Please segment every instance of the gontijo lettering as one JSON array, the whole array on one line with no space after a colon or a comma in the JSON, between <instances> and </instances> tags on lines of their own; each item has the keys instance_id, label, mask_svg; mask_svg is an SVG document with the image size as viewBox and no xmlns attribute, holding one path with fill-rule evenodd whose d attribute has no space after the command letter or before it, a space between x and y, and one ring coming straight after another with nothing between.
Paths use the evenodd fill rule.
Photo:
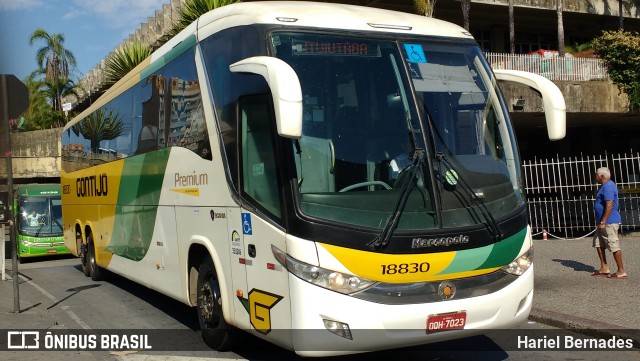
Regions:
<instances>
[{"instance_id":1,"label":"gontijo lettering","mask_svg":"<svg viewBox=\"0 0 640 361\"><path fill-rule=\"evenodd\" d=\"M108 192L108 185L106 172L102 174L78 178L76 180L76 187L77 197L82 197L107 196Z\"/></svg>"}]
</instances>

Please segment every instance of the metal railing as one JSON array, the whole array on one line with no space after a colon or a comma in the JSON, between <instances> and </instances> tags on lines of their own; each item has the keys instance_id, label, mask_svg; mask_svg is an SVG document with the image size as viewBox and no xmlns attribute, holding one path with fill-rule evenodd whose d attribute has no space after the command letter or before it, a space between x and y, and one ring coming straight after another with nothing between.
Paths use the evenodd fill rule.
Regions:
<instances>
[{"instance_id":1,"label":"metal railing","mask_svg":"<svg viewBox=\"0 0 640 361\"><path fill-rule=\"evenodd\" d=\"M547 57L535 54L517 54L495 53L485 53L493 69L518 70L532 72L543 76L551 80L580 81L601 80L605 80L609 79L607 68L603 61L597 58L579 58L568 55L564 57L552 56Z\"/></svg>"},{"instance_id":2,"label":"metal railing","mask_svg":"<svg viewBox=\"0 0 640 361\"><path fill-rule=\"evenodd\" d=\"M523 178L529 213L530 222L534 234L545 231L571 237L583 235L593 231L597 222L593 210L594 199L599 187L594 178L594 172L601 167L607 167L611 171L612 179L616 183L619 193L619 210L621 214L623 231L640 228L640 153L630 151L630 154L573 157L549 159L535 159L523 162Z\"/></svg>"}]
</instances>

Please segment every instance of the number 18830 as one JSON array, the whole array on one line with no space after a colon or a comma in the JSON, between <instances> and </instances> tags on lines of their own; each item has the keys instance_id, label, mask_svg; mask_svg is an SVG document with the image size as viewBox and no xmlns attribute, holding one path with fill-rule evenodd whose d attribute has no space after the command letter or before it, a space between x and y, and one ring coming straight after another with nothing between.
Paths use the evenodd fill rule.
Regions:
<instances>
[{"instance_id":1,"label":"number 18830","mask_svg":"<svg viewBox=\"0 0 640 361\"><path fill-rule=\"evenodd\" d=\"M411 263L389 264L385 264L381 265L383 275L401 274L414 273L424 273L428 272L430 268L430 264L427 262L423 262L421 263Z\"/></svg>"}]
</instances>

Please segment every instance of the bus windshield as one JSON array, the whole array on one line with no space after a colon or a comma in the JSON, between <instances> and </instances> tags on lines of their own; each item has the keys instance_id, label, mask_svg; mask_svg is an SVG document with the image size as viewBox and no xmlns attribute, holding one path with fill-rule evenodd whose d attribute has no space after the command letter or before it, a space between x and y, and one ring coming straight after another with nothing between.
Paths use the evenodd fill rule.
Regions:
<instances>
[{"instance_id":1,"label":"bus windshield","mask_svg":"<svg viewBox=\"0 0 640 361\"><path fill-rule=\"evenodd\" d=\"M36 237L51 236L60 236L63 234L62 223L62 218L61 201L60 196L48 197L42 197L20 196L19 201L19 214L20 220L18 229L20 234L28 235Z\"/></svg>"},{"instance_id":2,"label":"bus windshield","mask_svg":"<svg viewBox=\"0 0 640 361\"><path fill-rule=\"evenodd\" d=\"M426 230L441 227L455 227L487 223L486 216L498 218L524 206L513 133L493 77L478 47L469 43L456 44L433 41L398 42L393 40L306 33L279 33L272 33L271 40L275 55L291 65L299 76L303 97L303 123L302 138L293 141L292 151L295 161L298 184L297 201L301 211L308 216L360 226L383 229L394 212L400 212L397 230Z\"/></svg>"}]
</instances>

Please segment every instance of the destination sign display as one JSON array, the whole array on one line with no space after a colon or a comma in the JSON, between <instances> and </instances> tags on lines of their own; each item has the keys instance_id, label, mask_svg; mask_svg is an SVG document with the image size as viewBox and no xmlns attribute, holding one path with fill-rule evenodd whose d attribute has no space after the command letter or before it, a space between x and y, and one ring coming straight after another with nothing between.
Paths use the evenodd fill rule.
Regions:
<instances>
[{"instance_id":1,"label":"destination sign display","mask_svg":"<svg viewBox=\"0 0 640 361\"><path fill-rule=\"evenodd\" d=\"M307 40L293 40L293 54L297 56L311 55L320 56L349 56L372 57L380 57L380 49L375 42L371 42L361 41L362 42L345 41L341 39L333 41L323 40L319 41Z\"/></svg>"}]
</instances>

